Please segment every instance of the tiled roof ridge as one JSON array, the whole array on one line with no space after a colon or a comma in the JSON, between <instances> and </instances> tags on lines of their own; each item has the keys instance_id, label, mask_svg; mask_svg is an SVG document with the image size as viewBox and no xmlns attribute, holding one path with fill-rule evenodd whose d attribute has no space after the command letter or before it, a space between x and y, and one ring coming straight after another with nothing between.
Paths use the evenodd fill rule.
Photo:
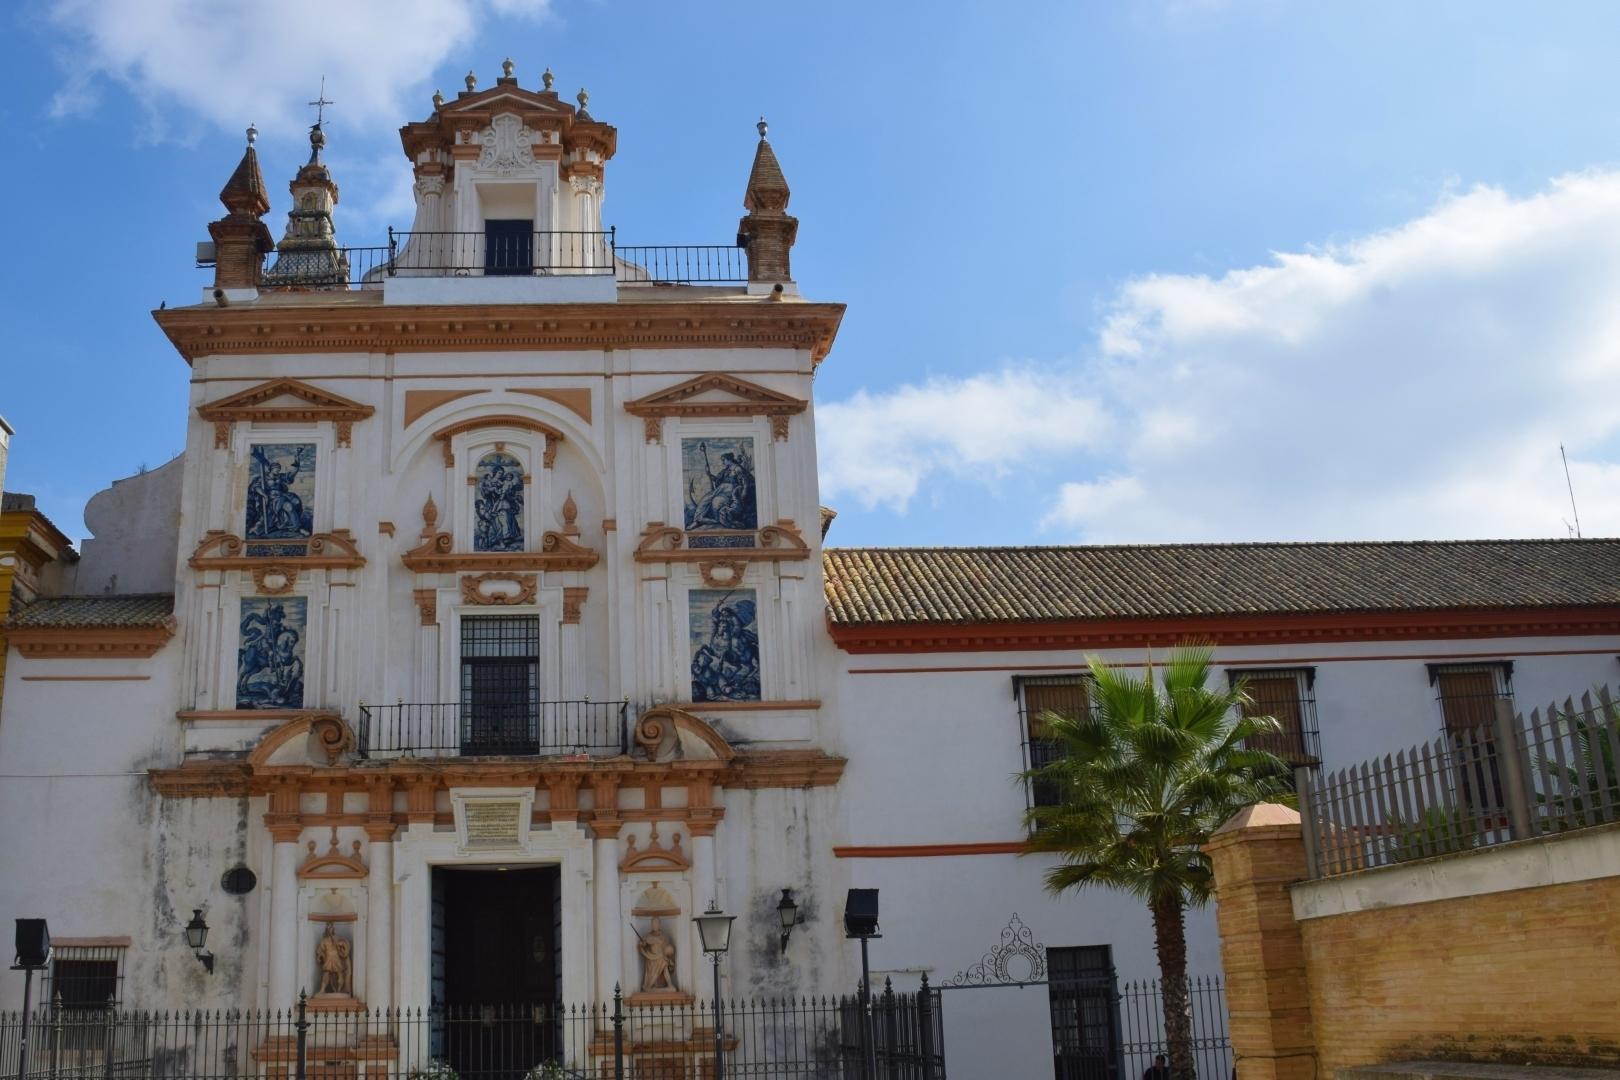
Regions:
<instances>
[{"instance_id":1,"label":"tiled roof ridge","mask_svg":"<svg viewBox=\"0 0 1620 1080\"><path fill-rule=\"evenodd\" d=\"M1491 538L1471 539L1287 541L1200 541L1102 544L986 545L828 545L822 549L827 554L860 553L968 553L1128 551L1267 549L1319 549L1365 547L1394 548L1479 546L1496 545L1526 546L1547 544L1566 545L1620 545L1620 537Z\"/></svg>"}]
</instances>

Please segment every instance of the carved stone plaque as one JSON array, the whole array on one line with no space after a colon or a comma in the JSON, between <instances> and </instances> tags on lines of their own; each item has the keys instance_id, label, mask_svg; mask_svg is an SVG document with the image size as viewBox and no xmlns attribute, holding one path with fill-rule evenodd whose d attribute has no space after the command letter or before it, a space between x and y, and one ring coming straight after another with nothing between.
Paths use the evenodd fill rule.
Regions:
<instances>
[{"instance_id":1,"label":"carved stone plaque","mask_svg":"<svg viewBox=\"0 0 1620 1080\"><path fill-rule=\"evenodd\" d=\"M463 804L465 847L469 849L516 848L520 846L523 803L516 799L470 799Z\"/></svg>"}]
</instances>

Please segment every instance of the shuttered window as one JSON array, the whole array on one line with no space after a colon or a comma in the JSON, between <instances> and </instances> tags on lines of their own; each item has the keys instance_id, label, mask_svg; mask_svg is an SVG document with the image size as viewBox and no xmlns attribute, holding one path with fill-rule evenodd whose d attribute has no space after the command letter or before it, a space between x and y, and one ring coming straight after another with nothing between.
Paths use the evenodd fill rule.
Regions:
<instances>
[{"instance_id":1,"label":"shuttered window","mask_svg":"<svg viewBox=\"0 0 1620 1080\"><path fill-rule=\"evenodd\" d=\"M1270 752L1290 765L1315 767L1320 764L1319 736L1314 695L1314 668L1290 668L1286 669L1233 669L1228 672L1229 679L1235 684L1242 679L1250 700L1243 708L1244 716L1272 716L1282 725L1280 732L1255 737L1248 742L1250 746Z\"/></svg>"},{"instance_id":2,"label":"shuttered window","mask_svg":"<svg viewBox=\"0 0 1620 1080\"><path fill-rule=\"evenodd\" d=\"M1028 768L1038 768L1055 760L1062 755L1062 744L1052 737L1047 714L1077 718L1086 714L1091 707L1090 678L1084 675L1024 677L1017 681L1020 704L1021 730ZM1034 806L1052 805L1059 801L1059 793L1055 786L1047 782L1036 781L1027 785L1029 805Z\"/></svg>"}]
</instances>

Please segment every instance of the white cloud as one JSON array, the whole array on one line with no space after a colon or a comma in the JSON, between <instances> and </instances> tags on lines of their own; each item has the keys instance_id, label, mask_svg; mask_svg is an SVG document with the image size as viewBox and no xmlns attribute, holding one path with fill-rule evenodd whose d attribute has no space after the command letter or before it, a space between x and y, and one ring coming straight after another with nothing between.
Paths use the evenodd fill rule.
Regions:
<instances>
[{"instance_id":1,"label":"white cloud","mask_svg":"<svg viewBox=\"0 0 1620 1080\"><path fill-rule=\"evenodd\" d=\"M861 391L847 401L817 406L817 425L821 440L820 478L824 497L850 494L868 508L881 504L902 512L925 479L941 474L992 478L1043 453L1081 450L1102 444L1110 424L1095 398L1069 377L1016 368L962 379L940 378L876 395Z\"/></svg>"},{"instance_id":2,"label":"white cloud","mask_svg":"<svg viewBox=\"0 0 1620 1080\"><path fill-rule=\"evenodd\" d=\"M188 126L198 120L235 133L252 121L268 133L289 133L307 124L303 103L313 98L324 74L327 96L339 103L338 124L360 127L382 121L391 126L399 121L404 90L419 90L424 108L432 88L425 85L435 68L471 39L480 13L536 19L547 14L550 0L281 0L273 4L223 3L207 0L51 0L49 19L72 43L68 85L53 101L53 113L63 116L89 107L95 101L94 78L109 78L123 85L148 108L155 137L183 139ZM487 85L496 73L486 70L481 81Z\"/></svg>"},{"instance_id":3,"label":"white cloud","mask_svg":"<svg viewBox=\"0 0 1620 1080\"><path fill-rule=\"evenodd\" d=\"M1097 541L1562 535L1570 513L1557 446L1566 443L1586 534L1620 533L1620 375L1620 173L1593 172L1561 178L1536 195L1518 199L1490 187L1447 196L1428 213L1395 229L1219 275L1156 275L1130 281L1113 298L1089 359L1020 371L1019 379L1062 386L1091 404L1116 435L1079 461L1063 444L1018 440L1027 461L1057 457L1047 526L1075 538ZM999 375L860 396L844 406L876 421L904 401L909 428L944 429L976 383ZM930 460L889 460L887 488L913 491L928 478ZM822 437L829 462L848 453L843 431L828 424Z\"/></svg>"}]
</instances>

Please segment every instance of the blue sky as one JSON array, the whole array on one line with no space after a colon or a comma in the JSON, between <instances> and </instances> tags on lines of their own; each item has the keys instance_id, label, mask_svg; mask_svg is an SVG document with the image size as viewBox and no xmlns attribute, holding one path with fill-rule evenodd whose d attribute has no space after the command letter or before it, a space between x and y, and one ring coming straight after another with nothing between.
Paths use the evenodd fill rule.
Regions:
<instances>
[{"instance_id":1,"label":"blue sky","mask_svg":"<svg viewBox=\"0 0 1620 1080\"><path fill-rule=\"evenodd\" d=\"M11 210L0 309L9 331L0 409L18 430L5 487L37 493L47 514L78 538L84 500L113 479L166 460L181 446L187 370L147 315L160 302L193 303L206 279L190 262L250 122L257 123L278 236L320 74L331 99L328 157L341 187L339 237L364 245L409 222L409 173L395 132L473 67L486 85L509 54L526 86L549 64L564 91L589 87L592 113L620 129L603 212L626 243L726 243L734 233L758 115L767 115L801 223L793 267L805 294L850 305L837 346L816 380L825 501L840 509L833 542L931 544L1564 535L1570 515L1556 446L1567 442L1586 534L1620 532L1620 68L1620 7L1609 3L1291 3L1284 0L1151 0L1057 4L661 4L608 0L289 0L273 5L172 0L29 0L0 14L0 118L13 153L0 182Z\"/></svg>"}]
</instances>

